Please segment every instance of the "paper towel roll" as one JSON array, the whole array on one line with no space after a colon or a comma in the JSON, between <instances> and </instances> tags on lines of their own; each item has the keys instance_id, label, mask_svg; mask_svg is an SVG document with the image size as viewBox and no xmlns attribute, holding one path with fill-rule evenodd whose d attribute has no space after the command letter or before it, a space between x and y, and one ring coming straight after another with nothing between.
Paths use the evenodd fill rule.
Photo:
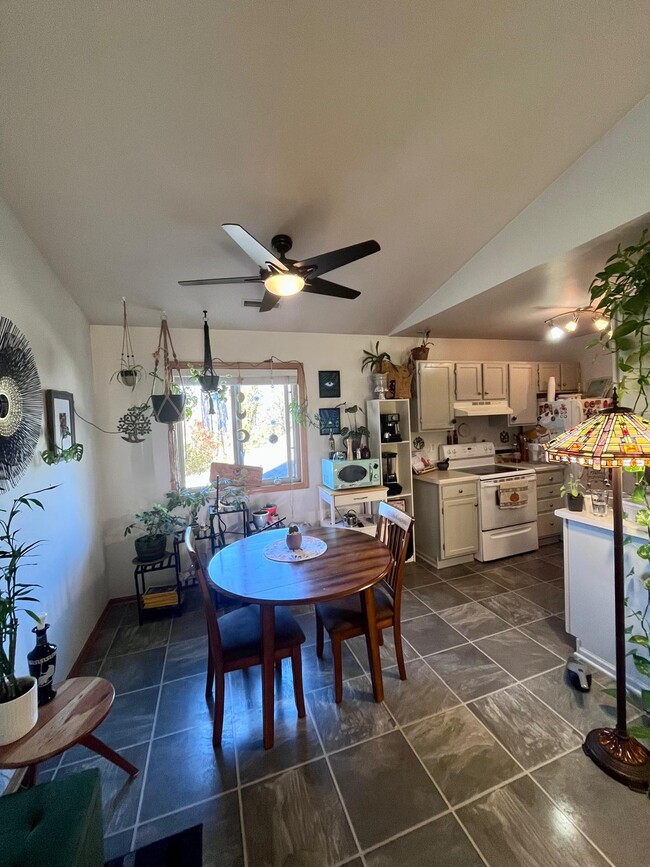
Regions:
<instances>
[{"instance_id":1,"label":"paper towel roll","mask_svg":"<svg viewBox=\"0 0 650 867\"><path fill-rule=\"evenodd\" d=\"M547 393L547 402L552 402L555 400L556 392L556 382L554 376L550 376L548 380Z\"/></svg>"}]
</instances>

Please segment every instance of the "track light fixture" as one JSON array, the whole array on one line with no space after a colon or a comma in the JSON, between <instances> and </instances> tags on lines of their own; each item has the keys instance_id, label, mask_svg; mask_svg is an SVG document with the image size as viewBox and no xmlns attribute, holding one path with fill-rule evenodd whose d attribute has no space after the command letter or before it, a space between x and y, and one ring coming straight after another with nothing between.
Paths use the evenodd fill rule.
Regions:
<instances>
[{"instance_id":1,"label":"track light fixture","mask_svg":"<svg viewBox=\"0 0 650 867\"><path fill-rule=\"evenodd\" d=\"M549 329L548 337L552 340L559 340L566 336L566 333L572 333L576 331L578 327L580 316L583 313L592 314L593 327L599 331L603 331L607 329L610 324L608 320L588 306L573 309L557 315L544 321Z\"/></svg>"}]
</instances>

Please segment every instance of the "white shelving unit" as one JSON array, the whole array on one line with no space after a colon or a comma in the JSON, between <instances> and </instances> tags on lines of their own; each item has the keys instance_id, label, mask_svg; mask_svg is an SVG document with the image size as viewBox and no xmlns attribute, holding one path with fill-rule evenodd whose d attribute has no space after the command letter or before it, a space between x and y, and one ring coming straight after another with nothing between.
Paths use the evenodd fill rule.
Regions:
<instances>
[{"instance_id":1,"label":"white shelving unit","mask_svg":"<svg viewBox=\"0 0 650 867\"><path fill-rule=\"evenodd\" d=\"M404 500L405 510L409 515L414 515L413 494L413 485L411 463L411 440L410 399L387 399L385 400L370 400L366 401L367 425L370 433L369 440L369 445L372 457L382 457L380 461L380 484L385 485L385 464L382 456L387 452L393 452L397 454L395 461L395 470L398 482L402 488L401 494L387 497L387 502ZM400 428L401 440L397 442L382 442L381 435L380 415L395 413L400 415ZM415 550L415 538L413 538L413 550Z\"/></svg>"}]
</instances>

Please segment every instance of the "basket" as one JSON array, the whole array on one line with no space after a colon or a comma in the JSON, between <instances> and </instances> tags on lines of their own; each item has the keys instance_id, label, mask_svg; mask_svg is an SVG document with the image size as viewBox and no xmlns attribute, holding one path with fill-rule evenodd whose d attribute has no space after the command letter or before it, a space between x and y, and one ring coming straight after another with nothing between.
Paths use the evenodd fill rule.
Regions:
<instances>
[{"instance_id":1,"label":"basket","mask_svg":"<svg viewBox=\"0 0 650 867\"><path fill-rule=\"evenodd\" d=\"M411 387L412 373L406 366L400 365L393 367L389 364L382 364L380 372L388 374L388 382L389 390L388 399L409 399L411 396Z\"/></svg>"}]
</instances>

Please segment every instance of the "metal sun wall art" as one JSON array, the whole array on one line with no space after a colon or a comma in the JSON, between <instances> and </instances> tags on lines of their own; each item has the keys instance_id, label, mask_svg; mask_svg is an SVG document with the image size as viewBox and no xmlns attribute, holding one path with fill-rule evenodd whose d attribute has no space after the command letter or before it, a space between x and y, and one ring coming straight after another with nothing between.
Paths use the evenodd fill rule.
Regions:
<instances>
[{"instance_id":1,"label":"metal sun wall art","mask_svg":"<svg viewBox=\"0 0 650 867\"><path fill-rule=\"evenodd\" d=\"M27 469L32 459L40 435L43 409L42 404L41 385L34 358L26 337L9 319L0 316L0 491L7 490L15 486Z\"/></svg>"}]
</instances>

